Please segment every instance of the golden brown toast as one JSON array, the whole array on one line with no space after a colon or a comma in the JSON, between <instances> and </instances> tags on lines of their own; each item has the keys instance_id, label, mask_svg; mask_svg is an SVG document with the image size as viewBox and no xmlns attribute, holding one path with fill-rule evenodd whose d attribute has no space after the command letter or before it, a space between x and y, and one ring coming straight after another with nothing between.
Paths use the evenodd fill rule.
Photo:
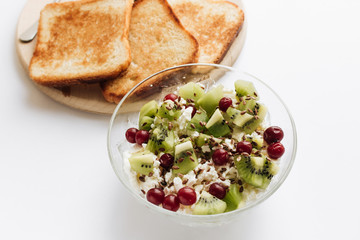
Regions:
<instances>
[{"instance_id":1,"label":"golden brown toast","mask_svg":"<svg viewBox=\"0 0 360 240\"><path fill-rule=\"evenodd\" d=\"M169 0L169 3L183 25L197 40L199 44L199 57L198 62L205 63L220 63L226 54L234 40L240 31L244 21L244 13L238 6L231 2L220 0Z\"/></svg>"},{"instance_id":2,"label":"golden brown toast","mask_svg":"<svg viewBox=\"0 0 360 240\"><path fill-rule=\"evenodd\" d=\"M129 66L131 59L128 38L129 26L133 0L85 0L80 1L48 4L41 12L38 31L38 36L35 50L29 66L30 77L36 82L43 85L56 87L67 86L82 83L98 82L108 79L112 79L116 77Z\"/></svg>"},{"instance_id":3,"label":"golden brown toast","mask_svg":"<svg viewBox=\"0 0 360 240\"><path fill-rule=\"evenodd\" d=\"M174 14L166 0L137 0L134 4L131 16L129 39L131 51L132 61L128 69L122 76L115 79L107 81L101 84L105 99L110 102L119 102L124 95L139 82L152 74L165 68L177 65L196 62L198 57L198 44L196 40L182 25ZM152 84L161 84L162 78L155 82L148 82L141 87L138 91L143 91Z\"/></svg>"}]
</instances>

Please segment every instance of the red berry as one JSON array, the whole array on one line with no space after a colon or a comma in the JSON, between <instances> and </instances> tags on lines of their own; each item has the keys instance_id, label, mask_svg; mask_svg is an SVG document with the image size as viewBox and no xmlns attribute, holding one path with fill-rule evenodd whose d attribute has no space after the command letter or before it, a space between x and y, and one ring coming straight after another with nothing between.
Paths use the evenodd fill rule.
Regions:
<instances>
[{"instance_id":1,"label":"red berry","mask_svg":"<svg viewBox=\"0 0 360 240\"><path fill-rule=\"evenodd\" d=\"M160 162L160 166L162 166L162 167L167 169L171 168L174 162L174 158L171 154L167 153L166 153L162 155L161 156L159 160Z\"/></svg>"},{"instance_id":2,"label":"red berry","mask_svg":"<svg viewBox=\"0 0 360 240\"><path fill-rule=\"evenodd\" d=\"M191 205L195 203L197 199L195 190L192 188L187 186L182 188L178 191L178 197L181 204L186 205Z\"/></svg>"},{"instance_id":3,"label":"red berry","mask_svg":"<svg viewBox=\"0 0 360 240\"><path fill-rule=\"evenodd\" d=\"M197 109L193 106L187 105L186 108L191 107L193 108L191 115L191 117L195 117L194 116L196 113Z\"/></svg>"},{"instance_id":4,"label":"red berry","mask_svg":"<svg viewBox=\"0 0 360 240\"><path fill-rule=\"evenodd\" d=\"M179 98L178 97L176 94L172 93L168 94L164 97L163 101L164 99L164 101L169 100L174 101Z\"/></svg>"},{"instance_id":5,"label":"red berry","mask_svg":"<svg viewBox=\"0 0 360 240\"><path fill-rule=\"evenodd\" d=\"M223 199L225 197L226 193L226 188L220 183L213 183L210 185L209 192L210 194L220 199Z\"/></svg>"},{"instance_id":6,"label":"red berry","mask_svg":"<svg viewBox=\"0 0 360 240\"><path fill-rule=\"evenodd\" d=\"M162 203L162 207L165 209L176 212L179 208L180 206L179 198L175 195L169 195L165 197Z\"/></svg>"},{"instance_id":7,"label":"red berry","mask_svg":"<svg viewBox=\"0 0 360 240\"><path fill-rule=\"evenodd\" d=\"M149 138L149 132L145 130L140 130L136 133L135 138L136 143L140 145L144 143L147 143Z\"/></svg>"},{"instance_id":8,"label":"red berry","mask_svg":"<svg viewBox=\"0 0 360 240\"><path fill-rule=\"evenodd\" d=\"M269 144L277 142L279 142L283 139L284 135L283 131L280 127L274 126L267 128L264 132L264 140Z\"/></svg>"},{"instance_id":9,"label":"red berry","mask_svg":"<svg viewBox=\"0 0 360 240\"><path fill-rule=\"evenodd\" d=\"M159 188L153 188L149 190L148 191L146 195L147 200L152 203L156 205L160 205L163 202L165 195L163 190Z\"/></svg>"},{"instance_id":10,"label":"red berry","mask_svg":"<svg viewBox=\"0 0 360 240\"><path fill-rule=\"evenodd\" d=\"M130 128L126 131L125 136L128 142L132 143L136 143L135 136L138 131L138 129L134 128Z\"/></svg>"},{"instance_id":11,"label":"red berry","mask_svg":"<svg viewBox=\"0 0 360 240\"><path fill-rule=\"evenodd\" d=\"M237 152L241 154L241 153L245 152L249 154L251 154L252 148L252 144L250 142L244 141L240 141L242 142L238 142L236 148Z\"/></svg>"},{"instance_id":12,"label":"red berry","mask_svg":"<svg viewBox=\"0 0 360 240\"><path fill-rule=\"evenodd\" d=\"M213 162L217 165L223 165L227 163L228 161L229 156L227 151L221 148L216 150L215 150L212 156L212 158Z\"/></svg>"},{"instance_id":13,"label":"red berry","mask_svg":"<svg viewBox=\"0 0 360 240\"><path fill-rule=\"evenodd\" d=\"M225 97L221 98L219 102L219 106L220 110L226 112L226 111L232 104L232 99L228 97Z\"/></svg>"},{"instance_id":14,"label":"red berry","mask_svg":"<svg viewBox=\"0 0 360 240\"><path fill-rule=\"evenodd\" d=\"M268 146L267 150L269 157L273 159L277 159L281 157L284 154L285 150L284 146L281 143L277 142L278 143L273 143Z\"/></svg>"}]
</instances>

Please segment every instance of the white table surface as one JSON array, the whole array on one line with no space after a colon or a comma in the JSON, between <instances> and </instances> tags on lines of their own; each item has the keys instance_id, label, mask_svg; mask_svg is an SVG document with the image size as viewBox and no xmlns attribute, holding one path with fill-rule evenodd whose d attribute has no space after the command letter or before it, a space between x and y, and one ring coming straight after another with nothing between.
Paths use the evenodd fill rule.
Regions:
<instances>
[{"instance_id":1,"label":"white table surface","mask_svg":"<svg viewBox=\"0 0 360 240\"><path fill-rule=\"evenodd\" d=\"M360 0L336 0L245 0L247 17L249 21L248 36L244 50L234 67L253 73L268 83L285 101L293 114L298 130L298 152L293 169L288 178L278 191L268 200L245 214L237 221L224 226L211 228L192 228L181 226L160 216L155 216L129 196L114 174L108 159L106 147L106 138L109 116L101 116L74 110L55 102L37 90L21 68L16 56L14 40L17 19L26 0L0 1L1 35L0 154L0 240L19 239L70 239L152 239L156 240L165 239L287 239L360 239L360 165L359 142L360 42Z\"/></svg>"}]
</instances>

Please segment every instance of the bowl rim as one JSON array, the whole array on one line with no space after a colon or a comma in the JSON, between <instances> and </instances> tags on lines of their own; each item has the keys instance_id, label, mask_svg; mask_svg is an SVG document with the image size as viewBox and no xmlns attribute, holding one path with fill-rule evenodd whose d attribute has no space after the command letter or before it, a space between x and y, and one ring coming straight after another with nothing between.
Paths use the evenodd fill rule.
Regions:
<instances>
[{"instance_id":1,"label":"bowl rim","mask_svg":"<svg viewBox=\"0 0 360 240\"><path fill-rule=\"evenodd\" d=\"M240 71L232 67L219 64L205 63L192 63L188 64L184 64L166 68L151 75L147 77L135 85L121 100L116 107L111 117L109 126L107 134L107 145L108 155L113 169L116 175L120 181L130 193L134 197L138 200L142 202L148 207L152 210L162 213L169 216L186 218L199 219L212 219L221 218L224 216L233 216L250 209L260 204L274 194L279 188L283 183L288 176L293 166L295 159L297 151L297 133L295 123L293 118L287 106L277 93L267 84L257 77L249 73L242 71ZM110 142L111 136L111 131L113 127L114 121L117 115L120 108L129 95L140 85L149 79L164 72L180 68L190 67L193 66L206 66L227 69L225 70L237 72L248 76L257 80L271 91L278 99L281 103L285 109L290 121L292 127L293 137L293 149L289 164L285 170L284 168L284 173L279 179L277 183L274 187L264 194L264 196L251 202L245 206L236 210L228 212L212 215L195 215L183 213L175 212L164 209L149 202L144 198L137 194L125 183L123 181L117 172L116 169L111 152Z\"/></svg>"}]
</instances>

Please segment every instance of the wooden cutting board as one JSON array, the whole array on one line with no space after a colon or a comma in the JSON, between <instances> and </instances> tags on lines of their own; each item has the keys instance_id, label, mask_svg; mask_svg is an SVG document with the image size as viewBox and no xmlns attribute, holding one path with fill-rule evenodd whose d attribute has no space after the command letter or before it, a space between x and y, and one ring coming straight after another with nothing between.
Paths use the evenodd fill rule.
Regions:
<instances>
[{"instance_id":1,"label":"wooden cutting board","mask_svg":"<svg viewBox=\"0 0 360 240\"><path fill-rule=\"evenodd\" d=\"M100 88L98 84L74 86L62 89L47 87L37 84L33 82L39 90L54 100L70 107L81 110L95 113L106 114L112 114L117 104L106 102L103 97ZM19 35L35 22L39 17L41 9L47 4L52 1L47 0L28 0L18 20L15 43L16 44L17 54L25 71L28 72L28 68L36 43L36 37L32 42L26 43L19 42ZM232 66L240 54L244 44L246 36L247 23L245 15L245 21L242 29L221 63L222 65ZM230 0L235 3L243 9L243 5L241 0ZM32 81L30 77L28 81Z\"/></svg>"}]
</instances>

